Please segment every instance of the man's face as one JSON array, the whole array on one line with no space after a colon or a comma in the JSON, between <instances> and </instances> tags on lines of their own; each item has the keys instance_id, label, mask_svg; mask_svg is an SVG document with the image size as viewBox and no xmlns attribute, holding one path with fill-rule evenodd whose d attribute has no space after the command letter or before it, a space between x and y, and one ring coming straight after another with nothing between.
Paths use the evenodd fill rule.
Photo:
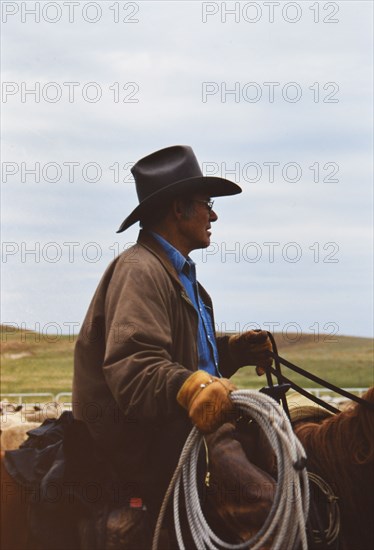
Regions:
<instances>
[{"instance_id":1,"label":"man's face","mask_svg":"<svg viewBox=\"0 0 374 550\"><path fill-rule=\"evenodd\" d=\"M179 228L184 241L186 250L189 252L195 249L204 248L208 247L210 244L211 228L211 223L216 221L218 217L214 211L210 209L207 203L211 200L209 196L202 194L196 194L191 199L192 204L187 210L181 219Z\"/></svg>"}]
</instances>

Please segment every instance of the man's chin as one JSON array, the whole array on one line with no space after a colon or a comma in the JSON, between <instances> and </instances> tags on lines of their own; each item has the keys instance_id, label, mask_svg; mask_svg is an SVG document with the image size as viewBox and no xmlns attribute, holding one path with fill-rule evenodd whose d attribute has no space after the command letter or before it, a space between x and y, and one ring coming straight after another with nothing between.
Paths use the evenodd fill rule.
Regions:
<instances>
[{"instance_id":1,"label":"man's chin","mask_svg":"<svg viewBox=\"0 0 374 550\"><path fill-rule=\"evenodd\" d=\"M193 248L196 249L202 249L207 248L209 247L211 243L210 242L210 238L205 239L205 240L195 244L197 245Z\"/></svg>"}]
</instances>

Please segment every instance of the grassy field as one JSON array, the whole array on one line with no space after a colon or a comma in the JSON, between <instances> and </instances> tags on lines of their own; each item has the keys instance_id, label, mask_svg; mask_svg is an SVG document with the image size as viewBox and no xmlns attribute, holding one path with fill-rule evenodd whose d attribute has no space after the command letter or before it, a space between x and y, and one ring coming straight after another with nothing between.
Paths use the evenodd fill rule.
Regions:
<instances>
[{"instance_id":1,"label":"grassy field","mask_svg":"<svg viewBox=\"0 0 374 550\"><path fill-rule=\"evenodd\" d=\"M49 337L30 331L14 331L2 325L1 330L1 393L32 392L49 392L56 393L64 391L71 391L73 363L74 340L66 336ZM374 385L373 346L374 339L342 336L336 336L334 342L327 340L322 336L316 342L313 335L303 335L300 339L295 335L288 334L286 338L280 334L275 334L280 355L299 366L341 387L368 387ZM244 388L259 388L265 385L265 379L256 375L253 367L245 367L232 379L237 386ZM315 387L315 383L305 380L284 368L284 374L304 387Z\"/></svg>"},{"instance_id":2,"label":"grassy field","mask_svg":"<svg viewBox=\"0 0 374 550\"><path fill-rule=\"evenodd\" d=\"M58 336L55 340L31 331L19 331L9 332L2 325L1 330L1 393L42 392L51 392L56 393L64 391L71 391L73 367L74 340L66 336Z\"/></svg>"},{"instance_id":3,"label":"grassy field","mask_svg":"<svg viewBox=\"0 0 374 550\"><path fill-rule=\"evenodd\" d=\"M293 343L286 339L280 334L275 334L279 355L298 366L340 387L369 387L374 385L373 339L344 336L336 336L336 342L326 341L321 336L318 342L314 340L314 335L305 335ZM245 388L258 388L264 385L263 378L256 375L253 368L246 367L238 372L232 380L239 386ZM282 367L282 372L298 385L305 387L317 387L315 383L296 374L285 367ZM288 338L293 336L288 334Z\"/></svg>"}]
</instances>

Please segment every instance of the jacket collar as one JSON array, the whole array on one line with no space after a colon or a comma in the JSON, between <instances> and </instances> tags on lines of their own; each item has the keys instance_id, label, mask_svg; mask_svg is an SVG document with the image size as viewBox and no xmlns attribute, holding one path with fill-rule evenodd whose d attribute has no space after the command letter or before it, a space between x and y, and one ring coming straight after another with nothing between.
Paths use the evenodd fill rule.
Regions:
<instances>
[{"instance_id":1,"label":"jacket collar","mask_svg":"<svg viewBox=\"0 0 374 550\"><path fill-rule=\"evenodd\" d=\"M148 250L157 257L175 283L179 286L181 290L185 290L183 286L179 279L177 271L168 257L166 252L160 243L154 238L152 234L144 230L140 230L137 242L142 246Z\"/></svg>"},{"instance_id":2,"label":"jacket collar","mask_svg":"<svg viewBox=\"0 0 374 550\"><path fill-rule=\"evenodd\" d=\"M137 243L148 250L157 257L168 273L175 284L177 285L181 292L182 296L186 297L187 295L184 287L179 278L176 270L169 259L164 249L161 244L157 242L155 238L148 232L144 230L140 230ZM205 304L212 308L212 302L210 296L202 286L197 282L199 288L199 292ZM190 302L193 307L192 301Z\"/></svg>"},{"instance_id":3,"label":"jacket collar","mask_svg":"<svg viewBox=\"0 0 374 550\"><path fill-rule=\"evenodd\" d=\"M177 249L162 236L154 232L150 232L157 242L162 245L163 248L166 253L168 258L174 267L180 279L182 272L194 282L196 282L196 267L194 261L188 256L186 257Z\"/></svg>"}]
</instances>

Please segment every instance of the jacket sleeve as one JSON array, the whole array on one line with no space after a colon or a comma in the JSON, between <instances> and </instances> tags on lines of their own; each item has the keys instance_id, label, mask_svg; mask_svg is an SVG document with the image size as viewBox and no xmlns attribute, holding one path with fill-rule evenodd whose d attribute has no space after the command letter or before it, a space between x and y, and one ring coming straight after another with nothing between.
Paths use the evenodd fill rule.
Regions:
<instances>
[{"instance_id":1,"label":"jacket sleeve","mask_svg":"<svg viewBox=\"0 0 374 550\"><path fill-rule=\"evenodd\" d=\"M219 370L223 377L229 378L235 374L238 369L235 365L233 360L230 355L229 347L228 345L229 335L221 335L216 337L217 346L219 358Z\"/></svg>"},{"instance_id":2,"label":"jacket sleeve","mask_svg":"<svg viewBox=\"0 0 374 550\"><path fill-rule=\"evenodd\" d=\"M125 415L145 419L165 417L177 414L185 414L176 401L176 395L184 382L192 372L180 364L172 361L171 352L172 346L173 302L176 298L167 276L154 271L150 265L135 261L132 265L124 265L125 259L120 258L108 287L105 303L105 320L106 342L103 370L106 381L118 405Z\"/></svg>"}]
</instances>

